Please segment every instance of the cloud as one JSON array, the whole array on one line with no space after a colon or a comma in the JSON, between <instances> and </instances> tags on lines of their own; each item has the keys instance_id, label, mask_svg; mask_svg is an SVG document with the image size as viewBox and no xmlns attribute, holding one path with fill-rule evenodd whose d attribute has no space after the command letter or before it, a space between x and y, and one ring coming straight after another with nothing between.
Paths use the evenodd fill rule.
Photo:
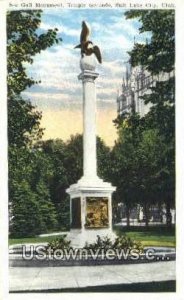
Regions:
<instances>
[{"instance_id":1,"label":"cloud","mask_svg":"<svg viewBox=\"0 0 184 300\"><path fill-rule=\"evenodd\" d=\"M124 71L124 66L122 65L122 61L118 60L114 60L116 61L106 62L106 60L103 64L103 69L104 73L108 73L109 76L110 74L109 78L112 75L118 75L122 74L123 69Z\"/></svg>"},{"instance_id":2,"label":"cloud","mask_svg":"<svg viewBox=\"0 0 184 300\"><path fill-rule=\"evenodd\" d=\"M116 17L118 16L112 16L111 19L112 22L113 20L113 27L115 30L119 30L118 29L129 35L134 36L135 36L139 33L138 28L138 26L135 27L135 21L130 20L126 20L125 17L125 16ZM139 23L140 22L137 22L137 26Z\"/></svg>"},{"instance_id":3,"label":"cloud","mask_svg":"<svg viewBox=\"0 0 184 300\"><path fill-rule=\"evenodd\" d=\"M29 75L38 80L41 79L41 83L32 87L29 91L29 93L23 93L34 100L37 99L43 99L36 102L38 104L42 106L46 105L46 99L50 104L52 106L58 106L58 99L60 102L60 106L66 106L66 102L60 100L64 97L68 99L72 97L73 98L72 102L76 102L77 103L81 101L82 87L78 80L77 76L80 72L79 65L79 60L78 53L76 52L67 45L67 48L59 45L54 53L47 50L43 52L35 57L34 63L29 70ZM114 61L104 61L103 65L100 68L100 75L97 81L97 85L100 91L99 96L101 100L105 100L110 98L113 103L115 100L115 94L117 90L117 87L120 83L123 66L120 60L116 60ZM49 100L54 98L54 101ZM40 89L40 93L38 92Z\"/></svg>"},{"instance_id":4,"label":"cloud","mask_svg":"<svg viewBox=\"0 0 184 300\"><path fill-rule=\"evenodd\" d=\"M41 80L41 83L34 86L27 90L30 97L35 98L35 92L38 96L40 90L40 98L46 99L43 93L44 91L46 95L53 93L54 94L62 93L60 94L68 94L70 98L70 96L75 94L80 94L80 90L81 88L78 82L78 78L77 77L79 73L79 63L78 59L77 54L73 49L65 48L63 46L59 45L54 53L47 50L43 52L35 57L33 65L31 65L28 71L29 76L31 76L37 80ZM74 101L78 101L76 96Z\"/></svg>"},{"instance_id":5,"label":"cloud","mask_svg":"<svg viewBox=\"0 0 184 300\"><path fill-rule=\"evenodd\" d=\"M80 35L80 30L77 30L73 28L68 27L64 25L61 25L56 23L54 26L54 28L57 28L58 29L58 33L63 33L68 36L70 36L79 37ZM53 26L52 24L48 24L48 23L41 22L40 26L40 30L41 28L42 30L47 31L49 29L53 29Z\"/></svg>"},{"instance_id":6,"label":"cloud","mask_svg":"<svg viewBox=\"0 0 184 300\"><path fill-rule=\"evenodd\" d=\"M112 24L102 27L101 29L98 33L95 39L95 43L97 43L101 48L105 50L108 49L113 50L111 49L116 49L121 48L122 50L124 49L128 49L130 48L132 43L131 43L130 39L129 39L125 36L124 32L114 30Z\"/></svg>"},{"instance_id":7,"label":"cloud","mask_svg":"<svg viewBox=\"0 0 184 300\"><path fill-rule=\"evenodd\" d=\"M42 80L40 83L28 89L22 94L29 99L40 109L45 113L48 109L50 112L50 117L47 113L48 118L51 118L51 112L65 112L70 110L74 112L78 110L82 111L82 85L78 78L80 71L79 63L80 59L80 51L73 48L79 41L82 20L86 20L90 24L92 41L99 46L102 52L103 64L98 66L99 77L96 81L97 91L97 108L104 111L108 109L109 121L112 116L109 111L113 111L113 118L116 118L116 104L117 90L121 90L122 79L125 72L125 63L128 59L127 51L133 47L133 37L136 36L136 39L144 42L145 36L141 37L138 33L139 22L130 20L125 20L122 10L109 10L73 9L65 10L43 10L42 19L40 30L45 32L49 29L58 28L58 34L63 39L62 43L56 44L38 54L34 58L34 62L32 65L26 64L28 75L32 77L36 80ZM73 115L69 117L76 119Z\"/></svg>"}]
</instances>

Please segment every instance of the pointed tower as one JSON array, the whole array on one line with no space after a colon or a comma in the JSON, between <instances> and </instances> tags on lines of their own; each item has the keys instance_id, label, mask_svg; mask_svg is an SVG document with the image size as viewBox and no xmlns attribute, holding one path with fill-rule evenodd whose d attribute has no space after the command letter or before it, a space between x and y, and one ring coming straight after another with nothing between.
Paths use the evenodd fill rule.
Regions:
<instances>
[{"instance_id":1,"label":"pointed tower","mask_svg":"<svg viewBox=\"0 0 184 300\"><path fill-rule=\"evenodd\" d=\"M126 87L130 86L129 85L129 77L128 66L126 64Z\"/></svg>"}]
</instances>

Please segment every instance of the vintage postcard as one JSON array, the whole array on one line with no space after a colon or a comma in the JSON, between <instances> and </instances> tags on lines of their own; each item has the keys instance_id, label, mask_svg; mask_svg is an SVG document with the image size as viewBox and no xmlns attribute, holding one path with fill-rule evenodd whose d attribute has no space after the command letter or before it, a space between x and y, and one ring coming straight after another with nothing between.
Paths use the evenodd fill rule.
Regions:
<instances>
[{"instance_id":1,"label":"vintage postcard","mask_svg":"<svg viewBox=\"0 0 184 300\"><path fill-rule=\"evenodd\" d=\"M178 70L177 42L181 39L180 24L182 5L180 1L89 1L22 1L0 1L3 31L2 54L3 61L2 94L5 98L3 105L3 166L3 198L7 200L2 204L3 236L5 243L3 254L5 266L3 288L8 299L30 298L33 292L38 299L43 299L44 295L68 297L70 293L78 297L83 293L95 297L101 296L110 298L114 292L119 297L133 298L141 292L142 298L163 296L167 299L180 299L180 281L176 275L176 231L178 244L179 228L177 210L180 205L180 194L182 190L180 178L181 167L178 161L183 148L177 146L176 135L181 138L176 117L181 121L181 111L175 109L176 98L179 94L180 86L176 86L182 71Z\"/></svg>"}]
</instances>

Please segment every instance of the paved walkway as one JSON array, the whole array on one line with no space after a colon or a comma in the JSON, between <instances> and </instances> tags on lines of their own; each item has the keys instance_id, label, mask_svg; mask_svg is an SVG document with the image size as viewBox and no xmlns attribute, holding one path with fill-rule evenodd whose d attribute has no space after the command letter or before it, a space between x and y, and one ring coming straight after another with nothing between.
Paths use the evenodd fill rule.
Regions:
<instances>
[{"instance_id":1,"label":"paved walkway","mask_svg":"<svg viewBox=\"0 0 184 300\"><path fill-rule=\"evenodd\" d=\"M169 262L163 262L139 264L121 265L90 266L60 267L24 268L10 268L10 291L35 291L42 290L72 288L96 286L102 285L125 284L147 282L153 282L175 280L175 261L171 261Z\"/></svg>"}]
</instances>

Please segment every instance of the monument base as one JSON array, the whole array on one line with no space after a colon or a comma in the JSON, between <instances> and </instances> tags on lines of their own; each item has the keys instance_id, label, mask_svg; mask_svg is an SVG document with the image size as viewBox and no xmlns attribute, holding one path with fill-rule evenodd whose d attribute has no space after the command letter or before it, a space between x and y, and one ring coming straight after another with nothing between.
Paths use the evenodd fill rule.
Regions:
<instances>
[{"instance_id":1,"label":"monument base","mask_svg":"<svg viewBox=\"0 0 184 300\"><path fill-rule=\"evenodd\" d=\"M70 196L70 225L71 227L70 232L67 237L71 242L71 246L77 248L81 248L87 243L93 243L97 240L98 236L101 238L108 236L111 240L115 240L115 235L112 229L112 193L117 189L109 183L105 182L98 177L87 179L83 177L76 183L70 186L67 192Z\"/></svg>"},{"instance_id":2,"label":"monument base","mask_svg":"<svg viewBox=\"0 0 184 300\"><path fill-rule=\"evenodd\" d=\"M82 248L87 244L95 243L99 237L101 238L106 237L110 238L110 240L114 241L116 237L116 235L113 231L109 230L103 230L97 229L89 230L71 229L69 234L67 235L67 239L71 241L71 246L74 248Z\"/></svg>"}]
</instances>

